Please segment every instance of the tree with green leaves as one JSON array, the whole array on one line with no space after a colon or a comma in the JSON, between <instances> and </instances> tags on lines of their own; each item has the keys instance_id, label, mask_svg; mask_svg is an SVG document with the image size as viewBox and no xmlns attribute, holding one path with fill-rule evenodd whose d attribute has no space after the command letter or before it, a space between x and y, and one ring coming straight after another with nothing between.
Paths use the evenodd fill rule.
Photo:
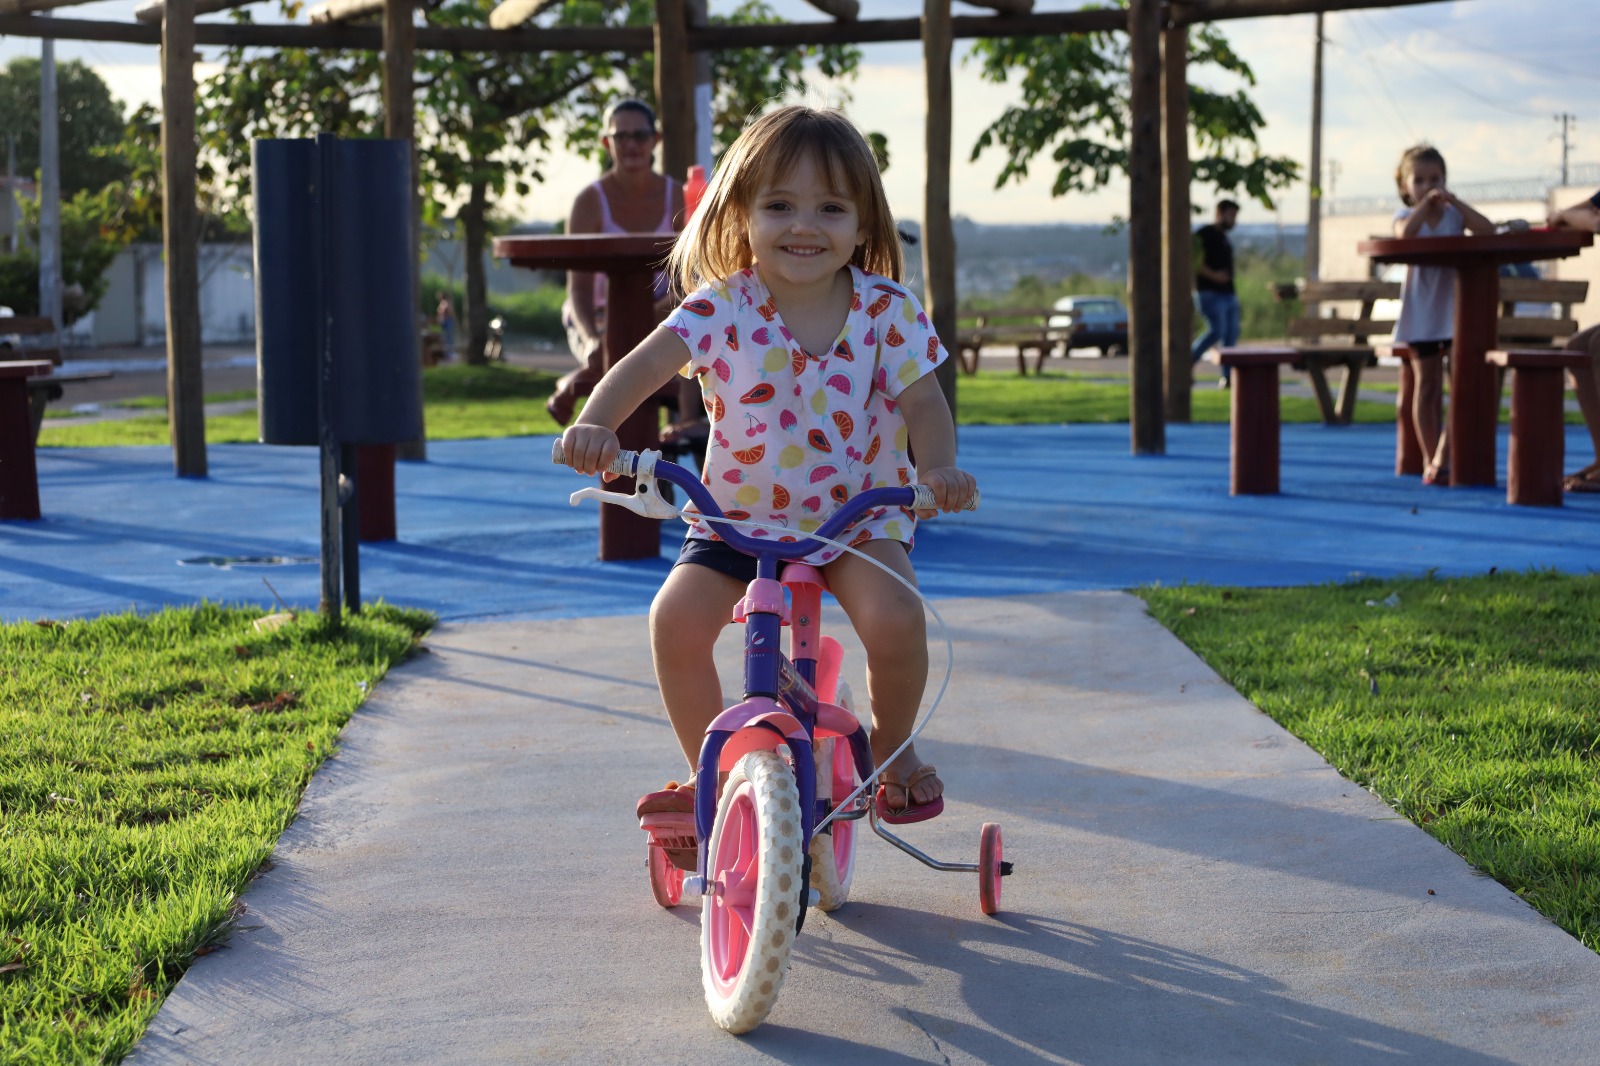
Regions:
<instances>
[{"instance_id":1,"label":"tree with green leaves","mask_svg":"<svg viewBox=\"0 0 1600 1066\"><path fill-rule=\"evenodd\" d=\"M123 107L111 94L105 82L80 60L57 63L57 90L61 192L65 199L82 190L96 192L126 174L126 168L118 158L96 150L119 144L124 130ZM0 131L16 134L17 169L20 175L35 175L39 168L40 100L40 59L19 56L0 71Z\"/></svg>"},{"instance_id":2,"label":"tree with green leaves","mask_svg":"<svg viewBox=\"0 0 1600 1066\"><path fill-rule=\"evenodd\" d=\"M599 122L605 105L620 94L652 99L653 59L606 53L417 53L415 78L419 177L425 195L424 226L433 229L453 204L463 240L467 361L481 363L487 334L487 291L485 271L489 214L497 199L511 192L526 196L539 179L556 129L566 130L566 145L592 157L599 153ZM224 54L221 74L201 84L200 131L205 149L220 158L241 196L249 186L249 141L262 137L302 137L328 131L345 137L382 136L382 59L375 53L232 50ZM805 65L814 58L828 76L842 79L854 71L860 55L851 48L795 50L765 49L720 54L714 67L719 115L739 117L731 133L736 135L744 116L774 96L802 88ZM540 17L551 25L650 25L655 11L649 0L566 0ZM443 27L485 26L496 0L442 0L424 6L428 24ZM775 15L758 0L748 0L728 21L775 21Z\"/></svg>"},{"instance_id":3,"label":"tree with green leaves","mask_svg":"<svg viewBox=\"0 0 1600 1066\"><path fill-rule=\"evenodd\" d=\"M1131 120L1127 34L1098 32L1047 37L979 39L970 55L986 80L1001 84L1017 78L1022 98L983 131L971 152L973 162L992 147L1005 156L995 187L1026 178L1031 164L1044 152L1057 168L1051 193L1092 192L1127 170ZM1285 187L1299 175L1299 165L1289 158L1261 154L1257 134L1266 123L1246 91L1256 83L1252 70L1213 25L1190 27L1187 58L1190 68L1213 67L1236 77L1245 85L1230 94L1188 84L1189 123L1199 151L1191 161L1192 180L1249 196L1271 208L1273 191Z\"/></svg>"}]
</instances>

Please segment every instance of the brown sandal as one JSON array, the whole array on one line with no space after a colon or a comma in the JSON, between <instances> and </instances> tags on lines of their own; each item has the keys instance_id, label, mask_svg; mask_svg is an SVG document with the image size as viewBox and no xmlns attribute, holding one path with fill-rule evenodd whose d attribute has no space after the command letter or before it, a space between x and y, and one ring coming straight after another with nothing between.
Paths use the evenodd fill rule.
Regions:
<instances>
[{"instance_id":1,"label":"brown sandal","mask_svg":"<svg viewBox=\"0 0 1600 1066\"><path fill-rule=\"evenodd\" d=\"M635 805L641 828L649 834L652 845L661 847L669 861L679 869L692 872L697 870L698 853L693 820L696 790L692 779L684 784L670 780L664 789L646 794Z\"/></svg>"},{"instance_id":2,"label":"brown sandal","mask_svg":"<svg viewBox=\"0 0 1600 1066\"><path fill-rule=\"evenodd\" d=\"M915 804L912 798L911 791L918 783L931 777L937 777L937 771L932 764L924 764L911 773L909 777L903 780L895 772L885 769L879 770L877 775L879 786L875 798L876 813L879 819L889 824L906 824L928 820L943 812L944 806L943 794L924 804ZM889 805L887 791L890 787L901 789L903 794L903 805L894 808Z\"/></svg>"}]
</instances>

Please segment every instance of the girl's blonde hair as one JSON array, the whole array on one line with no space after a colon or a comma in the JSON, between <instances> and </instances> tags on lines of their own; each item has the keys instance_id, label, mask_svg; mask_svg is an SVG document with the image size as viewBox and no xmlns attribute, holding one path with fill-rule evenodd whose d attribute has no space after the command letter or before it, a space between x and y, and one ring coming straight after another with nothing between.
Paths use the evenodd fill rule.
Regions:
<instances>
[{"instance_id":1,"label":"girl's blonde hair","mask_svg":"<svg viewBox=\"0 0 1600 1066\"><path fill-rule=\"evenodd\" d=\"M667 260L668 272L683 293L692 292L705 283L725 280L752 265L754 260L747 236L750 206L761 189L769 187L777 176L790 172L802 158L810 157L831 190L848 196L857 209L867 239L855 249L850 261L863 270L899 281L904 271L898 236L871 148L856 127L837 109L790 104L757 118L748 125L721 160L695 212Z\"/></svg>"},{"instance_id":2,"label":"girl's blonde hair","mask_svg":"<svg viewBox=\"0 0 1600 1066\"><path fill-rule=\"evenodd\" d=\"M1403 154L1396 171L1395 178L1401 200L1408 208L1415 205L1407 188L1408 179L1418 163L1433 163L1439 167L1443 176L1448 173L1443 155L1437 149L1424 142L1407 149Z\"/></svg>"}]
</instances>

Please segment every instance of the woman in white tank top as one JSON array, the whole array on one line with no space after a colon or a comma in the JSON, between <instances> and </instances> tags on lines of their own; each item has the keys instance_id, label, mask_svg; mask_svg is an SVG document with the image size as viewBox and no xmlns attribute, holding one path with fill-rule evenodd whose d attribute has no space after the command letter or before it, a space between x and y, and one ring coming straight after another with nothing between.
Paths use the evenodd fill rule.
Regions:
<instances>
[{"instance_id":1,"label":"woman in white tank top","mask_svg":"<svg viewBox=\"0 0 1600 1066\"><path fill-rule=\"evenodd\" d=\"M613 163L609 170L579 194L570 210L566 233L674 233L684 216L683 191L676 181L654 171L654 151L660 139L653 111L639 99L624 99L611 105L604 116L602 142ZM596 382L603 371L601 347L606 299L606 281L603 275L569 271L567 299L562 311L570 348L580 367L562 378L546 406L558 424L565 425L571 418L576 399ZM666 297L665 279L657 276L657 300Z\"/></svg>"}]
</instances>

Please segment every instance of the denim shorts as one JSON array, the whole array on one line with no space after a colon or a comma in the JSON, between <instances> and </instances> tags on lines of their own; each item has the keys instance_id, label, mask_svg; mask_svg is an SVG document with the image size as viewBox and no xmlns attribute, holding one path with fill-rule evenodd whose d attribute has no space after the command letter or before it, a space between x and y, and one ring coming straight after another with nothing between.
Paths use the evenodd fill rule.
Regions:
<instances>
[{"instance_id":1,"label":"denim shorts","mask_svg":"<svg viewBox=\"0 0 1600 1066\"><path fill-rule=\"evenodd\" d=\"M755 558L740 551L723 541L686 537L674 566L693 564L707 567L746 584L754 580L757 575L757 562ZM779 576L791 560L781 560L778 565Z\"/></svg>"}]
</instances>

